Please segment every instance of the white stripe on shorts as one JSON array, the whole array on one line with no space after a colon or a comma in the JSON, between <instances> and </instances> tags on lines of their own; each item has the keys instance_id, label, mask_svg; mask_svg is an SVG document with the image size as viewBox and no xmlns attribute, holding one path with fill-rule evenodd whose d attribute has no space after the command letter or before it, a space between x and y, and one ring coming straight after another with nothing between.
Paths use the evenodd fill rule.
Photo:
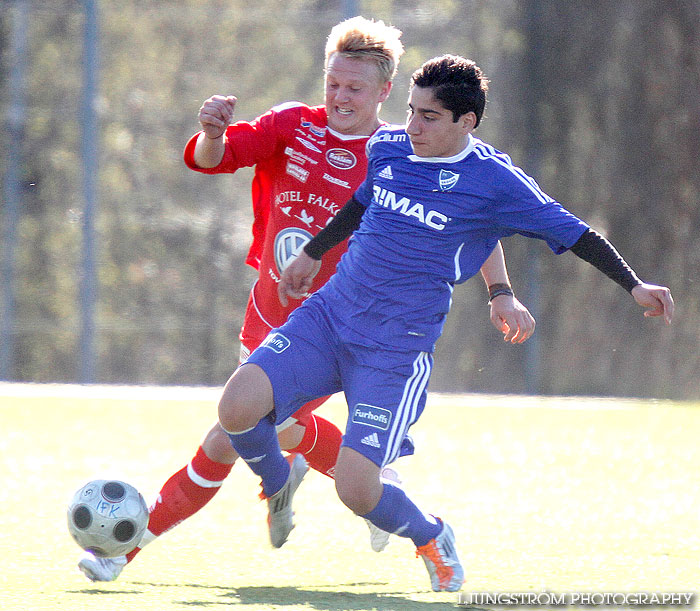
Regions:
<instances>
[{"instance_id":1,"label":"white stripe on shorts","mask_svg":"<svg viewBox=\"0 0 700 611\"><path fill-rule=\"evenodd\" d=\"M391 463L399 457L402 443L410 426L415 422L419 403L430 378L431 371L430 354L422 351L413 363L413 373L404 386L403 395L396 412L383 462L384 465Z\"/></svg>"}]
</instances>

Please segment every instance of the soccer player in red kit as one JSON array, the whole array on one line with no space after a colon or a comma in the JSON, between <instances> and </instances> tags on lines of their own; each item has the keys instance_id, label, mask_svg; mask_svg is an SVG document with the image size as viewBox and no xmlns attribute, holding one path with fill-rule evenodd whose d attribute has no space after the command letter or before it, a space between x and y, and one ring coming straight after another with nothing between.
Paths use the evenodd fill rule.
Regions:
<instances>
[{"instance_id":1,"label":"soccer player in red kit","mask_svg":"<svg viewBox=\"0 0 700 611\"><path fill-rule=\"evenodd\" d=\"M215 95L204 102L198 115L202 130L188 141L183 157L189 168L207 174L232 173L242 167L256 167L251 190L254 216L253 241L246 262L260 272L251 292L241 333L241 363L264 340L270 329L282 325L297 304L282 307L277 296L277 284L289 261L301 251L305 244L331 221L365 178L367 167L365 147L369 138L381 124L377 112L388 96L402 50L399 29L358 16L333 27L326 46L325 83L325 105L311 107L295 101L277 106L250 122L240 121L232 124L236 97ZM86 551L78 566L92 581L112 581L142 547L198 511L216 494L238 457L227 435L217 422L205 437L192 460L165 483L150 511L149 526L138 548L121 558L98 558ZM312 412L326 400L326 396L305 405L277 428L280 442L303 477L307 464L332 478L343 433L332 423ZM491 307L491 320L510 343L523 342L534 331L534 319L518 301L494 298ZM291 524L291 506L282 504L278 516L270 498L270 540L275 548L285 543ZM500 246L481 270L487 285L508 285L508 279ZM321 287L335 271L336 265L346 248L345 242L328 253L309 293ZM381 552L390 536L369 523L373 550ZM396 480L396 474L388 468L385 477Z\"/></svg>"}]
</instances>

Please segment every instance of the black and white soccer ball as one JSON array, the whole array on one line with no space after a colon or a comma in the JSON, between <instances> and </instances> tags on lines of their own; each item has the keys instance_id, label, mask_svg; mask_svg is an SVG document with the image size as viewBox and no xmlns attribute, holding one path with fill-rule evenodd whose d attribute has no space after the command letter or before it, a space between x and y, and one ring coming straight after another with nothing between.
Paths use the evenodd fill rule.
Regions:
<instances>
[{"instance_id":1,"label":"black and white soccer ball","mask_svg":"<svg viewBox=\"0 0 700 611\"><path fill-rule=\"evenodd\" d=\"M114 557L127 554L138 545L147 527L149 518L148 508L143 497L136 488L122 481L116 480L93 480L81 487L75 494L67 512L68 530L79 546L101 557Z\"/></svg>"}]
</instances>

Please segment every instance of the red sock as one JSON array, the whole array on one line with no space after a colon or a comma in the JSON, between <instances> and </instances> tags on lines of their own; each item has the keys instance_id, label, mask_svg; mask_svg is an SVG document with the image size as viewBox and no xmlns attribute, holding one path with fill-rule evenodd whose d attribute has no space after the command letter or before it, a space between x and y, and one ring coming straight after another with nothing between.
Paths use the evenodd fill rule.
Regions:
<instances>
[{"instance_id":1,"label":"red sock","mask_svg":"<svg viewBox=\"0 0 700 611\"><path fill-rule=\"evenodd\" d=\"M223 482L230 472L233 465L215 462L208 458L200 445L196 454L190 463L168 479L162 488L156 501L149 510L149 519L148 528L140 545L127 555L127 561L131 561L144 545L172 528L198 511L208 503L219 490Z\"/></svg>"},{"instance_id":2,"label":"red sock","mask_svg":"<svg viewBox=\"0 0 700 611\"><path fill-rule=\"evenodd\" d=\"M302 440L297 447L288 451L303 454L310 466L316 470L334 479L334 470L342 440L342 433L337 426L315 414L311 414Z\"/></svg>"}]
</instances>

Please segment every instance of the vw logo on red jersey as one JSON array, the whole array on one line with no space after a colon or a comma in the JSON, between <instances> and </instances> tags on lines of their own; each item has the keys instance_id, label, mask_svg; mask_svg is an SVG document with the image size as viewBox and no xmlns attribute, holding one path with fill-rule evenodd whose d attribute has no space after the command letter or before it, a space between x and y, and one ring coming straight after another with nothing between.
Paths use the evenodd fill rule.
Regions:
<instances>
[{"instance_id":1,"label":"vw logo on red jersey","mask_svg":"<svg viewBox=\"0 0 700 611\"><path fill-rule=\"evenodd\" d=\"M313 235L309 232L299 228L293 227L289 227L279 232L275 238L274 247L274 252L275 262L279 273L282 274L288 265L301 251L306 244L312 239Z\"/></svg>"},{"instance_id":2,"label":"vw logo on red jersey","mask_svg":"<svg viewBox=\"0 0 700 611\"><path fill-rule=\"evenodd\" d=\"M328 150L326 153L326 158L329 164L336 168L345 170L353 168L357 163L357 158L352 152L342 148L334 148Z\"/></svg>"}]
</instances>

